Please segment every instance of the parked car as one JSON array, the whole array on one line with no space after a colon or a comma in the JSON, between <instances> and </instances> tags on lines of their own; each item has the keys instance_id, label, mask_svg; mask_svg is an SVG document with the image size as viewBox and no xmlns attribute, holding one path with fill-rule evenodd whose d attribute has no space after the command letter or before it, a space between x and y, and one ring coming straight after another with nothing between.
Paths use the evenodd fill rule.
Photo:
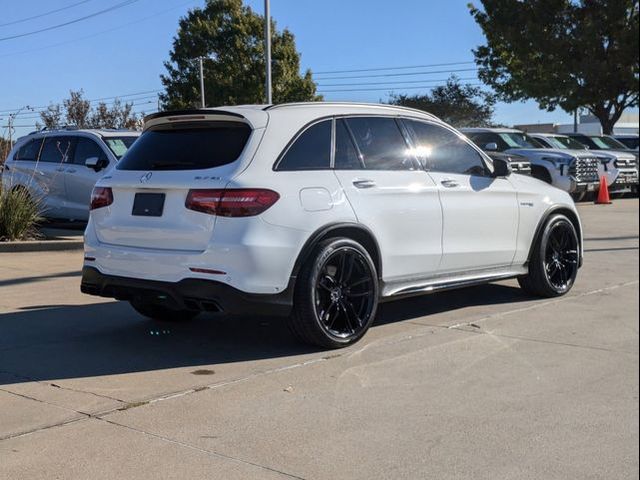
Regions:
<instances>
[{"instance_id":1,"label":"parked car","mask_svg":"<svg viewBox=\"0 0 640 480\"><path fill-rule=\"evenodd\" d=\"M640 138L638 134L617 134L609 136L623 144L628 148L638 153L640 146Z\"/></svg>"},{"instance_id":2,"label":"parked car","mask_svg":"<svg viewBox=\"0 0 640 480\"><path fill-rule=\"evenodd\" d=\"M113 130L85 130L67 128L58 130L46 130L35 132L19 139L7 158L2 178L3 188L18 188L25 189L31 197L41 202L44 209L44 216L49 218L86 221L89 216L89 208L92 189L97 180L116 164L138 137L141 132Z\"/></svg>"},{"instance_id":3,"label":"parked car","mask_svg":"<svg viewBox=\"0 0 640 480\"><path fill-rule=\"evenodd\" d=\"M512 175L507 161L491 159L453 128L426 112L393 106L319 102L283 105L231 107L154 114L147 117L143 134L122 159L93 189L90 219L85 232L85 254L81 289L85 293L125 300L144 316L160 320L185 320L202 311L286 315L293 333L302 341L333 349L351 344L362 338L374 319L379 301L516 277L527 292L552 298L570 291L582 261L582 231L576 207L568 194L525 175Z\"/></svg>"},{"instance_id":4,"label":"parked car","mask_svg":"<svg viewBox=\"0 0 640 480\"><path fill-rule=\"evenodd\" d=\"M627 151L619 150L607 150L604 149L596 151L610 156L609 160L603 159L599 167L599 175L605 177L609 188L612 193L637 193L638 189L638 163L635 155ZM545 133L543 134L532 134L529 135L547 148L572 149L586 148L584 144L571 137L566 135Z\"/></svg>"},{"instance_id":5,"label":"parked car","mask_svg":"<svg viewBox=\"0 0 640 480\"><path fill-rule=\"evenodd\" d=\"M600 163L603 159L611 159L610 156L591 152L581 149L577 150L551 149L544 148L539 142L527 134L518 130L505 128L466 128L460 130L481 148L486 151L494 151L518 154L526 157L531 163L532 176L555 186L571 194L575 200L580 200L586 193L596 191L599 183L598 171Z\"/></svg>"},{"instance_id":6,"label":"parked car","mask_svg":"<svg viewBox=\"0 0 640 480\"><path fill-rule=\"evenodd\" d=\"M508 162L513 173L521 174L526 175L531 175L531 164L527 158L523 156L512 153L508 153L493 151L486 151L485 153L493 160L497 159L501 159Z\"/></svg>"}]
</instances>

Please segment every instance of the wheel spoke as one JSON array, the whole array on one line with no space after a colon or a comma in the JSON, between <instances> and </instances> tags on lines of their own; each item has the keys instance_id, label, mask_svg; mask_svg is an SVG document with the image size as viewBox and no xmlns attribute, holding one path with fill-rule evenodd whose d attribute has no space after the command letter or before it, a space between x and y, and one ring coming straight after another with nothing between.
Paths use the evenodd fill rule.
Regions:
<instances>
[{"instance_id":1,"label":"wheel spoke","mask_svg":"<svg viewBox=\"0 0 640 480\"><path fill-rule=\"evenodd\" d=\"M343 304L345 307L345 314L346 312L349 317L349 311L354 318L359 328L360 327L361 327L363 322L362 321L362 320L358 315L355 309L351 303L349 302L344 302Z\"/></svg>"}]
</instances>

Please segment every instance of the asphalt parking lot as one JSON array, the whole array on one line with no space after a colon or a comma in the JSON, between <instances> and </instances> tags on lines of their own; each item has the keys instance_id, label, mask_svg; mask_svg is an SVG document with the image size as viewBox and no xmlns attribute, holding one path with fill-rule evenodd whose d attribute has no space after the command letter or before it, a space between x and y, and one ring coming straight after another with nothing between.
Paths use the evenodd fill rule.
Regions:
<instances>
[{"instance_id":1,"label":"asphalt parking lot","mask_svg":"<svg viewBox=\"0 0 640 480\"><path fill-rule=\"evenodd\" d=\"M201 316L187 325L157 325L138 316L128 305L79 293L82 252L0 253L0 479L104 478L282 478L335 479L339 478L608 479L638 478L638 199L627 199L610 206L580 205L586 239L586 263L570 296L546 301L525 296L511 281L382 305L376 324L361 343L341 351L322 352L297 345L279 319Z\"/></svg>"}]
</instances>

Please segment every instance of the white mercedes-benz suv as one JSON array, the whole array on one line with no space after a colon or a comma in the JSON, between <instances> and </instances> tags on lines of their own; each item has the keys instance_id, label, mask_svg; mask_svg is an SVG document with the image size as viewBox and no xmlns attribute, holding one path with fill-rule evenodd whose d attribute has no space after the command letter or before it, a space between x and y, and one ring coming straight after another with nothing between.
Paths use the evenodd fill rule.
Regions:
<instances>
[{"instance_id":1,"label":"white mercedes-benz suv","mask_svg":"<svg viewBox=\"0 0 640 480\"><path fill-rule=\"evenodd\" d=\"M491 159L456 130L426 112L392 106L330 103L308 103L265 106L243 106L159 113L147 117L144 132L115 168L97 183L92 196L90 218L85 235L85 254L81 291L127 301L141 314L157 320L189 319L202 311L285 315L299 340L329 348L344 347L361 339L375 318L377 302L515 277L528 293L548 297L563 295L571 289L582 261L582 231L575 205L567 193L529 176L511 175L508 161Z\"/></svg>"}]
</instances>

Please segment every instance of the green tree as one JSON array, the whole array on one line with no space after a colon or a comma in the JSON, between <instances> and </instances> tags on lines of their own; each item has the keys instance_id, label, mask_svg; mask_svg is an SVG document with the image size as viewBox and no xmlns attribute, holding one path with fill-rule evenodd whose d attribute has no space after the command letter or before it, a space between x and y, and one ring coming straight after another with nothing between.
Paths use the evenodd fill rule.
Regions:
<instances>
[{"instance_id":1,"label":"green tree","mask_svg":"<svg viewBox=\"0 0 640 480\"><path fill-rule=\"evenodd\" d=\"M164 62L168 74L160 76L166 92L159 97L165 109L189 108L200 105L200 91L198 57L204 57L205 97L208 105L226 105L263 103L265 99L264 17L242 4L242 0L208 0L203 8L195 8L180 20L178 33L174 40L169 62ZM316 85L309 70L300 76L300 54L296 51L294 35L286 29L281 32L277 31L276 26L272 21L272 71L273 99L275 103L320 100L316 93Z\"/></svg>"},{"instance_id":2,"label":"green tree","mask_svg":"<svg viewBox=\"0 0 640 480\"><path fill-rule=\"evenodd\" d=\"M483 31L486 38L486 44L474 50L480 78L496 90L502 100L513 101L535 99L540 107L551 111L559 107L570 113L581 107L587 108L600 122L605 133L610 133L626 107L638 106L639 78L639 0L482 0L483 11L470 3L470 12Z\"/></svg>"},{"instance_id":3,"label":"green tree","mask_svg":"<svg viewBox=\"0 0 640 480\"><path fill-rule=\"evenodd\" d=\"M447 80L446 84L433 88L430 93L413 95L409 96L404 94L392 95L390 99L391 104L399 105L423 110L435 115L444 121L457 127L474 127L491 125L495 104L494 95L485 91L480 88L461 84L457 77L453 76Z\"/></svg>"}]
</instances>

